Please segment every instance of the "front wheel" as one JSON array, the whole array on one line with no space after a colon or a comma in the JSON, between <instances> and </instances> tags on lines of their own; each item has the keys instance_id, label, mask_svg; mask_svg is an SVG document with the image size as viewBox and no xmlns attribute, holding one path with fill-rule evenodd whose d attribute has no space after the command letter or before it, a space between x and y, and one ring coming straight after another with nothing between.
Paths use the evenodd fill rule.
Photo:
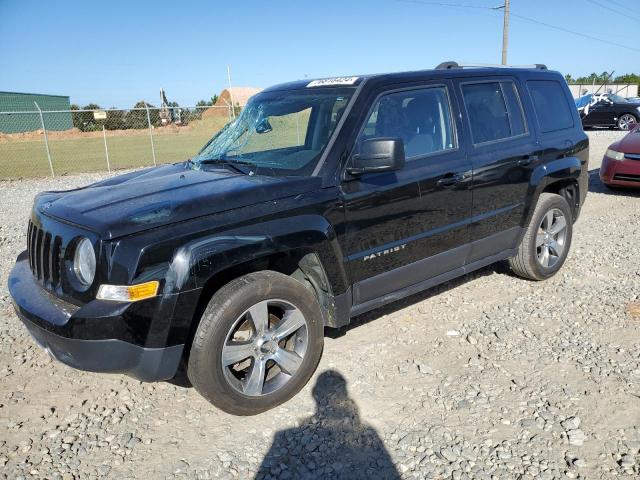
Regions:
<instances>
[{"instance_id":1,"label":"front wheel","mask_svg":"<svg viewBox=\"0 0 640 480\"><path fill-rule=\"evenodd\" d=\"M536 280L543 280L551 277L562 267L568 254L572 238L573 220L571 210L566 200L560 195L548 193L542 193L539 198L537 205L515 257L509 259L510 267L517 275L527 279Z\"/></svg>"},{"instance_id":2,"label":"front wheel","mask_svg":"<svg viewBox=\"0 0 640 480\"><path fill-rule=\"evenodd\" d=\"M633 125L637 123L637 120L635 116L631 114L623 114L618 120L618 128L621 130L627 131L631 129Z\"/></svg>"},{"instance_id":3,"label":"front wheel","mask_svg":"<svg viewBox=\"0 0 640 480\"><path fill-rule=\"evenodd\" d=\"M188 364L188 377L200 394L220 409L235 415L254 415L274 407L290 399L307 383L319 363L323 347L323 319L316 297L307 287L291 277L272 271L260 271L243 276L222 287L211 299L203 315L194 338Z\"/></svg>"}]
</instances>

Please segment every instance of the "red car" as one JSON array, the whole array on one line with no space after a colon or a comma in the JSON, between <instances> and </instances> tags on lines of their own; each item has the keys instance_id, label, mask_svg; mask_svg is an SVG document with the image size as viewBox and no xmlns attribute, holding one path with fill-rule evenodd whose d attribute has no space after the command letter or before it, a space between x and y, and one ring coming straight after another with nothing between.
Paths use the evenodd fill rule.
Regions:
<instances>
[{"instance_id":1,"label":"red car","mask_svg":"<svg viewBox=\"0 0 640 480\"><path fill-rule=\"evenodd\" d=\"M600 170L600 177L603 183L610 187L633 187L640 188L640 123L632 128L630 132L620 140L610 145L604 156Z\"/></svg>"}]
</instances>

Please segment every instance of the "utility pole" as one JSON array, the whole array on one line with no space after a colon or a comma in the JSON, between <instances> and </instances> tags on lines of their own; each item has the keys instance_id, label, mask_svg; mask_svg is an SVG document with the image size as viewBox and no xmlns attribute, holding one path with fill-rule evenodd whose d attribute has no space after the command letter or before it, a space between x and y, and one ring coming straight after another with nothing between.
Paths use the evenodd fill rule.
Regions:
<instances>
[{"instance_id":1,"label":"utility pole","mask_svg":"<svg viewBox=\"0 0 640 480\"><path fill-rule=\"evenodd\" d=\"M229 89L229 93L231 106L232 118L235 119L235 107L233 102L232 89L231 91L232 86L231 82L230 67L231 66L227 65L227 70Z\"/></svg>"},{"instance_id":2,"label":"utility pole","mask_svg":"<svg viewBox=\"0 0 640 480\"><path fill-rule=\"evenodd\" d=\"M503 32L502 58L502 65L507 65L508 42L509 28L510 1L511 0L505 0L504 9Z\"/></svg>"}]
</instances>

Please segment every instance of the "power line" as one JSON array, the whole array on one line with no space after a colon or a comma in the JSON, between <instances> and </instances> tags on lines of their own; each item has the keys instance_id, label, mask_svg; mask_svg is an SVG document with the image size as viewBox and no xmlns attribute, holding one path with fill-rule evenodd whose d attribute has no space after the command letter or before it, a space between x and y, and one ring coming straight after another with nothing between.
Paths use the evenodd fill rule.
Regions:
<instances>
[{"instance_id":1,"label":"power line","mask_svg":"<svg viewBox=\"0 0 640 480\"><path fill-rule=\"evenodd\" d=\"M554 25L531 18L516 14L511 11L511 16L556 30L571 34L603 43L604 43L633 51L640 52L640 48L637 48L622 44L621 44L593 36L584 33L578 32Z\"/></svg>"},{"instance_id":2,"label":"power line","mask_svg":"<svg viewBox=\"0 0 640 480\"><path fill-rule=\"evenodd\" d=\"M626 18L640 22L640 18L631 15L616 8L611 7L603 4L595 0L588 0L589 2L602 8L618 14L623 16Z\"/></svg>"},{"instance_id":3,"label":"power line","mask_svg":"<svg viewBox=\"0 0 640 480\"><path fill-rule=\"evenodd\" d=\"M609 2L617 5L627 10L632 11L628 6L618 1L614 0L609 0Z\"/></svg>"},{"instance_id":4,"label":"power line","mask_svg":"<svg viewBox=\"0 0 640 480\"><path fill-rule=\"evenodd\" d=\"M395 1L406 3L411 3L425 5L440 6L447 7L462 8L466 8L484 10L493 10L493 7L482 6L478 5L464 4L450 3L433 1L411 0L397 0Z\"/></svg>"},{"instance_id":5,"label":"power line","mask_svg":"<svg viewBox=\"0 0 640 480\"><path fill-rule=\"evenodd\" d=\"M571 30L518 14L511 11L510 15L519 19L527 21L559 31L606 44L633 51L640 52L640 48L633 47L597 37L584 33ZM447 7L476 9L494 12L498 11L494 7L490 7L475 5L452 3L420 0L395 0L399 2L410 3L425 5L440 6Z\"/></svg>"}]
</instances>

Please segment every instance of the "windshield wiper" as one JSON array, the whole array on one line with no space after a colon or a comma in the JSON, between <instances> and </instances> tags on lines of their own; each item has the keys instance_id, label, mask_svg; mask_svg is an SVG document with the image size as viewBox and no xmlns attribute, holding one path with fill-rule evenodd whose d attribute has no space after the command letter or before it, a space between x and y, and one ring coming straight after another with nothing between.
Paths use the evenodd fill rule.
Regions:
<instances>
[{"instance_id":1,"label":"windshield wiper","mask_svg":"<svg viewBox=\"0 0 640 480\"><path fill-rule=\"evenodd\" d=\"M227 159L223 158L208 158L194 162L200 165L209 164L219 165L230 168L239 173L246 175L252 174L253 169L251 168L256 166L249 162L245 162L231 161Z\"/></svg>"}]
</instances>

